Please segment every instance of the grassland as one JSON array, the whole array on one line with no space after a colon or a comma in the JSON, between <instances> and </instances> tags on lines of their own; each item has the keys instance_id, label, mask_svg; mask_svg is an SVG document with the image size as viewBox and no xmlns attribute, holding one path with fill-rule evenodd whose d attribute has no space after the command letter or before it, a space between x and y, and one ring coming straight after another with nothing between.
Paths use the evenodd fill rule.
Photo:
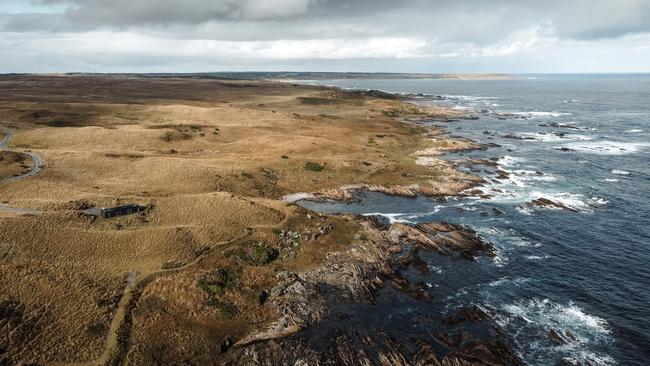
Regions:
<instances>
[{"instance_id":1,"label":"grassland","mask_svg":"<svg viewBox=\"0 0 650 366\"><path fill-rule=\"evenodd\" d=\"M433 157L434 164L416 164L415 152L450 145L431 141L432 130L399 121L395 118L452 113L444 110L421 110L401 101L326 89L285 83L77 76L0 76L0 125L16 131L8 146L13 151L28 150L43 158L42 171L35 177L0 184L1 200L10 207L38 209L40 214L0 213L0 363L108 363L115 360L137 364L181 363L180 354L203 363L218 359L221 345L240 338L278 316L262 301L284 271L303 271L322 262L328 252L343 250L358 238L359 225L333 217L319 217L280 200L288 193L332 190L350 183L389 187L417 184L430 188L461 187L464 177ZM136 202L148 208L140 214L109 220L96 219L82 213L81 209L113 205ZM25 168L17 153L4 152L0 164L0 176L11 176ZM296 233L302 238L292 245Z\"/></svg>"}]
</instances>

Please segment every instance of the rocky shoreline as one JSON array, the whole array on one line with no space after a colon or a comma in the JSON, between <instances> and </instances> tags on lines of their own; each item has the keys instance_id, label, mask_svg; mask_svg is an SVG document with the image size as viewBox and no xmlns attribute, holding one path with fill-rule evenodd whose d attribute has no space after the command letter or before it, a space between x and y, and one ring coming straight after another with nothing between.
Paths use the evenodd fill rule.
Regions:
<instances>
[{"instance_id":1,"label":"rocky shoreline","mask_svg":"<svg viewBox=\"0 0 650 366\"><path fill-rule=\"evenodd\" d=\"M520 365L521 361L508 346L504 332L493 321L489 311L473 306L466 307L437 321L414 318L414 322L422 321L428 333L415 332L408 340L397 339L392 328L360 328L349 319L355 316L355 306L382 306L377 294L386 291L395 291L415 301L428 302L432 300L423 283L412 283L405 276L406 271L413 270L425 273L429 270L419 256L424 252L432 252L465 260L473 260L479 256L494 256L494 248L470 229L457 225L439 222L416 225L396 224L388 225L373 217L346 215L344 219L362 224L363 230L355 245L345 252L330 253L325 264L307 272L301 273L284 272L279 274L280 282L270 292L268 301L282 317L266 328L239 341L225 355L225 364L291 364L298 365L329 364L354 365L361 364L406 365L414 364L463 365L475 364L496 365Z\"/></svg>"},{"instance_id":2,"label":"rocky shoreline","mask_svg":"<svg viewBox=\"0 0 650 366\"><path fill-rule=\"evenodd\" d=\"M523 363L509 346L505 332L496 324L490 311L476 306L468 306L434 320L413 317L414 326L424 329L405 338L397 336L390 325L361 325L352 320L369 307L391 306L380 299L385 292L397 293L416 302L431 303L432 296L426 283L408 281L406 274L409 270L424 274L430 270L421 258L422 254L431 253L471 262L482 256L495 257L495 249L472 229L444 222L433 222L415 225L399 223L390 224L378 217L370 216L344 215L344 219L361 225L364 231L356 237L355 244L346 251L329 253L325 263L310 271L300 273L284 272L278 274L279 283L270 291L268 301L281 316L262 330L232 344L224 344L225 364L285 364L302 365L323 364L350 365L365 364L394 365L518 365ZM444 153L484 149L488 147L468 140L443 138L442 128L430 128L425 136L438 146L414 153L419 165L442 167L447 177L445 184L390 186L359 184L288 197L289 202L299 200L353 202L365 191L410 198L424 196L438 199L466 195L466 191L486 182L480 177L458 171L453 164L436 158ZM443 146L435 143L445 141ZM404 123L418 123L411 120Z\"/></svg>"}]
</instances>

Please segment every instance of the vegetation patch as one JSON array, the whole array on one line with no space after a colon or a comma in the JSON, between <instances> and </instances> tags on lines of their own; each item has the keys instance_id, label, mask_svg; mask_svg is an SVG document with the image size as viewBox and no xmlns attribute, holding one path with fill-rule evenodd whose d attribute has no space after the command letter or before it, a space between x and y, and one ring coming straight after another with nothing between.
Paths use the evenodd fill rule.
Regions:
<instances>
[{"instance_id":1,"label":"vegetation patch","mask_svg":"<svg viewBox=\"0 0 650 366\"><path fill-rule=\"evenodd\" d=\"M315 162L313 162L307 161L304 168L309 171L318 172L319 172L325 169L325 166Z\"/></svg>"},{"instance_id":2,"label":"vegetation patch","mask_svg":"<svg viewBox=\"0 0 650 366\"><path fill-rule=\"evenodd\" d=\"M278 258L279 252L264 241L249 241L240 246L226 252L226 258L237 258L246 264L256 266L262 266L270 263Z\"/></svg>"},{"instance_id":3,"label":"vegetation patch","mask_svg":"<svg viewBox=\"0 0 650 366\"><path fill-rule=\"evenodd\" d=\"M233 271L223 268L219 268L208 273L201 277L197 282L197 286L209 295L209 296L222 294L225 289L234 287L239 281L239 275Z\"/></svg>"},{"instance_id":4,"label":"vegetation patch","mask_svg":"<svg viewBox=\"0 0 650 366\"><path fill-rule=\"evenodd\" d=\"M106 152L105 157L110 158L123 158L131 160L135 160L144 158L145 156L141 154L134 154L126 153L122 154L114 153L107 153Z\"/></svg>"},{"instance_id":5,"label":"vegetation patch","mask_svg":"<svg viewBox=\"0 0 650 366\"><path fill-rule=\"evenodd\" d=\"M318 97L299 97L298 100L299 100L301 104L310 105L333 105L339 102L335 99Z\"/></svg>"},{"instance_id":6,"label":"vegetation patch","mask_svg":"<svg viewBox=\"0 0 650 366\"><path fill-rule=\"evenodd\" d=\"M319 116L323 118L335 120L341 119L341 117L335 115L327 114L320 114Z\"/></svg>"},{"instance_id":7,"label":"vegetation patch","mask_svg":"<svg viewBox=\"0 0 650 366\"><path fill-rule=\"evenodd\" d=\"M193 134L184 131L180 131L174 130L176 131L168 131L164 133L161 137L162 140L166 142L172 142L176 141L189 140L193 138Z\"/></svg>"},{"instance_id":8,"label":"vegetation patch","mask_svg":"<svg viewBox=\"0 0 650 366\"><path fill-rule=\"evenodd\" d=\"M239 312L236 306L228 302L220 300L216 298L209 298L205 305L207 305L214 308L218 310L221 315L226 318L234 318Z\"/></svg>"},{"instance_id":9,"label":"vegetation patch","mask_svg":"<svg viewBox=\"0 0 650 366\"><path fill-rule=\"evenodd\" d=\"M40 125L44 125L50 127L81 127L97 125L97 114L63 112L41 109L21 116L21 121L31 122Z\"/></svg>"},{"instance_id":10,"label":"vegetation patch","mask_svg":"<svg viewBox=\"0 0 650 366\"><path fill-rule=\"evenodd\" d=\"M186 124L162 124L160 125L150 125L146 127L149 129L167 129L184 130L188 129L196 131L202 130L205 126L194 124L184 125Z\"/></svg>"},{"instance_id":11,"label":"vegetation patch","mask_svg":"<svg viewBox=\"0 0 650 366\"><path fill-rule=\"evenodd\" d=\"M399 99L398 95L382 91L380 90L371 89L367 90L361 90L347 91L348 95L355 97L370 97L384 99L394 100Z\"/></svg>"}]
</instances>

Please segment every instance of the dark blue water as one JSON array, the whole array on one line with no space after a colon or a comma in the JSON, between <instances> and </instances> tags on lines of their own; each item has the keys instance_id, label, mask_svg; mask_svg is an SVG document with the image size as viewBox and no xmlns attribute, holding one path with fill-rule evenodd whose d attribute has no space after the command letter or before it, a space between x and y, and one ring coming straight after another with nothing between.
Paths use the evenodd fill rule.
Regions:
<instances>
[{"instance_id":1,"label":"dark blue water","mask_svg":"<svg viewBox=\"0 0 650 366\"><path fill-rule=\"evenodd\" d=\"M511 81L381 80L347 80L322 82L328 85L443 96L443 98L418 97L417 103L446 105L467 110L481 119L446 123L431 121L432 125L444 125L451 134L501 146L486 150L445 156L449 161L470 158L499 158L497 167L511 174L508 179L497 179L493 166L474 173L486 177L488 183L482 189L490 197L457 199L440 202L424 198L408 199L367 193L361 203L347 204L302 202L306 206L320 211L381 214L393 221L418 222L436 220L465 224L475 229L499 250L496 259L481 258L478 263L464 262L434 255L426 256L431 272L420 279L430 284L435 306L425 311L443 311L470 303L496 311L498 322L508 331L511 343L519 355L529 364L602 364L645 365L650 359L650 142L650 76L556 76L543 75ZM538 208L527 205L531 200L542 197L565 205L576 211ZM548 336L550 332L562 333L567 343L558 343Z\"/></svg>"}]
</instances>

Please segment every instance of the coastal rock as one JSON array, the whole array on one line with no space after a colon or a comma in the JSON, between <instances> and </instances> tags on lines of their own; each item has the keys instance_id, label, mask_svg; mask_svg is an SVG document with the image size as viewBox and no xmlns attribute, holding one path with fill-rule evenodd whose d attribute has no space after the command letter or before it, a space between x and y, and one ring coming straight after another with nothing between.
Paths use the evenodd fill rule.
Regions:
<instances>
[{"instance_id":1,"label":"coastal rock","mask_svg":"<svg viewBox=\"0 0 650 366\"><path fill-rule=\"evenodd\" d=\"M427 265L420 257L419 252L431 250L444 255L457 255L470 260L481 254L494 255L494 249L472 230L458 225L441 222L412 225L399 223L391 224L376 217L346 215L346 219L361 224L363 235L358 235L359 243L346 251L329 253L325 264L303 273L279 272L277 285L269 291L267 302L280 314L277 320L226 349L224 363L234 365L286 364L290 365L317 364L355 365L360 364L393 365L472 365L476 364L495 365L508 364L517 365L521 363L502 338L503 332L497 328L490 313L475 307L468 307L430 324L428 333L419 333L401 339L389 328L384 329L381 322L360 328L356 322L348 322L351 317L363 317L363 304L377 306L376 292L388 287L418 301L431 302L432 296L427 283L410 281L404 273L409 267L423 274L429 270ZM476 332L467 330L476 327L488 330ZM444 356L440 356L439 349L445 349Z\"/></svg>"},{"instance_id":2,"label":"coastal rock","mask_svg":"<svg viewBox=\"0 0 650 366\"><path fill-rule=\"evenodd\" d=\"M574 212L578 212L578 210L559 202L554 201L550 199L542 197L534 200L528 203L528 205L536 207L548 208L555 209L561 209Z\"/></svg>"},{"instance_id":3,"label":"coastal rock","mask_svg":"<svg viewBox=\"0 0 650 366\"><path fill-rule=\"evenodd\" d=\"M440 222L432 222L425 224L419 224L414 226L400 223L391 225L390 229L386 232L386 238L393 243L402 245L406 244L431 249L443 255L454 255L455 252L468 259L473 259L482 254L489 256L493 256L496 254L493 247L486 241L479 237L474 230L453 224Z\"/></svg>"},{"instance_id":4,"label":"coastal rock","mask_svg":"<svg viewBox=\"0 0 650 366\"><path fill-rule=\"evenodd\" d=\"M313 330L280 339L256 343L231 351L225 363L229 365L263 365L272 364L295 365L394 365L398 366L417 365L459 366L482 365L522 365L521 361L504 340L502 332L498 327L490 325L492 315L476 307L465 307L443 320L442 329L430 331L428 335L411 336L406 340L393 337L388 331L379 329L370 332L359 329L349 329L339 330L324 323ZM480 335L465 331L466 327L479 327L485 331Z\"/></svg>"},{"instance_id":5,"label":"coastal rock","mask_svg":"<svg viewBox=\"0 0 650 366\"><path fill-rule=\"evenodd\" d=\"M497 165L497 162L491 160L485 159L474 159L470 161L471 164L476 165L495 166Z\"/></svg>"},{"instance_id":6,"label":"coastal rock","mask_svg":"<svg viewBox=\"0 0 650 366\"><path fill-rule=\"evenodd\" d=\"M556 122L551 123L539 124L539 126L544 127L562 128L566 129L575 130L580 130L580 128L575 126L565 124L561 124Z\"/></svg>"},{"instance_id":7,"label":"coastal rock","mask_svg":"<svg viewBox=\"0 0 650 366\"><path fill-rule=\"evenodd\" d=\"M506 180L510 178L510 173L504 170L500 169L498 169L497 172L497 179L504 180Z\"/></svg>"}]
</instances>

